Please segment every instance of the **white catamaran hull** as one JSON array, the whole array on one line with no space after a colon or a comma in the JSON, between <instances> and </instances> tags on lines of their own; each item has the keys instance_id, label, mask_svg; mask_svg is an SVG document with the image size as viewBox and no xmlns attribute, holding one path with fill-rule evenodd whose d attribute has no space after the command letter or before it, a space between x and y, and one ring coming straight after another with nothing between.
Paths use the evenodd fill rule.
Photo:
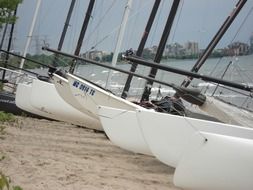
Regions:
<instances>
[{"instance_id":1,"label":"white catamaran hull","mask_svg":"<svg viewBox=\"0 0 253 190\"><path fill-rule=\"evenodd\" d=\"M99 114L99 117L106 134L107 134L110 140L115 144L122 148L136 153L140 153L149 155L153 155L152 154L143 136L143 134L140 127L139 128L138 122L135 111L131 111L113 108L110 107L100 106L98 110Z\"/></svg>"},{"instance_id":2,"label":"white catamaran hull","mask_svg":"<svg viewBox=\"0 0 253 190\"><path fill-rule=\"evenodd\" d=\"M90 116L85 114L85 111L78 101L73 97L71 90L68 83L68 80L56 74L53 74L52 78L51 78L57 92L60 97L67 103L79 111L80 114L84 116L81 117L86 118L86 117L90 118ZM95 120L96 126L92 125L87 125L88 128L94 128L94 126L96 130L103 131L102 125L101 124L97 118L92 117L92 120Z\"/></svg>"},{"instance_id":3,"label":"white catamaran hull","mask_svg":"<svg viewBox=\"0 0 253 190\"><path fill-rule=\"evenodd\" d=\"M82 126L88 126L91 128L97 129L99 125L99 122L90 117L86 116L71 106L62 99L58 94L56 90L54 84L39 80L34 80L32 86L32 92L30 97L31 105L35 108L43 112L49 113L53 119L59 120Z\"/></svg>"},{"instance_id":4,"label":"white catamaran hull","mask_svg":"<svg viewBox=\"0 0 253 190\"><path fill-rule=\"evenodd\" d=\"M187 117L179 116L168 114L160 113L148 110L137 110L137 116L145 138L154 156L155 156L162 162L173 167L177 167L178 164L183 155L187 150L187 146L192 136L196 133L204 140L207 138L200 132L206 132L216 134L248 139L253 139L253 129L249 128L239 127L238 126L204 120L196 119Z\"/></svg>"},{"instance_id":5,"label":"white catamaran hull","mask_svg":"<svg viewBox=\"0 0 253 190\"><path fill-rule=\"evenodd\" d=\"M15 102L17 106L18 107L23 110L37 115L42 116L47 118L52 119L51 114L49 113L43 112L35 108L31 105L30 99L32 92L32 83L27 84L25 83L19 83L17 86L16 94L15 98ZM35 80L37 80L36 78Z\"/></svg>"},{"instance_id":6,"label":"white catamaran hull","mask_svg":"<svg viewBox=\"0 0 253 190\"><path fill-rule=\"evenodd\" d=\"M230 136L222 135L211 133L202 133L209 141L204 141L196 132L188 143L187 149L179 163L175 171L174 178L174 184L185 189L200 190L253 190L253 182L252 178L253 174L253 166L252 162L253 158L253 143L252 139L248 139Z\"/></svg>"},{"instance_id":7,"label":"white catamaran hull","mask_svg":"<svg viewBox=\"0 0 253 190\"><path fill-rule=\"evenodd\" d=\"M73 96L83 107L82 111L86 109L84 113L92 115L97 119L100 114L100 120L102 123L103 128L107 135L113 143L122 148L131 151L146 154L151 154L149 149L138 127L136 117L134 111L137 109L145 109L137 105L128 101L118 97L109 92L75 76L68 74L68 79L69 83ZM128 114L128 118L124 118L124 115L119 116L123 109L129 111L130 117ZM109 110L109 108L106 110L105 106L108 107L112 107L116 109ZM99 110L98 114L98 107L102 107Z\"/></svg>"},{"instance_id":8,"label":"white catamaran hull","mask_svg":"<svg viewBox=\"0 0 253 190\"><path fill-rule=\"evenodd\" d=\"M73 98L75 98L78 103L84 108L80 110L82 111L88 115L89 115L95 118L98 118L98 114L97 110L98 106L108 106L121 109L130 110L134 110L139 107L139 106L135 104L116 96L109 92L87 81L68 73L67 75L70 88L72 92Z\"/></svg>"}]
</instances>

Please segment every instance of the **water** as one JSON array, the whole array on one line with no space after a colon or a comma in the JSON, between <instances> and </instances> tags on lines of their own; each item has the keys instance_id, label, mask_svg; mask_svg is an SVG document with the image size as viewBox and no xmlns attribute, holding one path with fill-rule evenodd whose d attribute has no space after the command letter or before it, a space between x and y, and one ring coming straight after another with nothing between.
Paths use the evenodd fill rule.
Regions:
<instances>
[{"instance_id":1,"label":"water","mask_svg":"<svg viewBox=\"0 0 253 190\"><path fill-rule=\"evenodd\" d=\"M229 62L232 61L232 63L225 74L223 79L252 86L253 86L253 63L252 65L253 55L248 56L226 57L219 59L218 58L212 59L208 59L204 65L200 70L199 73L214 77L221 78ZM249 92L235 89L232 92L230 87L224 89L221 84L214 93L216 86L215 84L197 79L194 79L189 87L192 88L196 88L209 95L219 96L222 100L253 111L252 97L249 97ZM104 87L108 77L109 69L94 65L89 64L85 65L78 65L75 74L83 77L93 82L102 87ZM108 89L118 96L121 95L128 75L117 71L113 71L112 79ZM169 83L180 85L185 78L185 76L180 75L165 71L161 71L159 70L157 74L156 79ZM134 76L132 81L128 96L131 97L135 97L137 101L141 96L143 92L143 88L145 84L145 80ZM182 69L189 71L196 62L196 60L167 60L160 63L165 65ZM161 86L160 90L163 96L169 95L173 95L175 91L170 87L154 83L151 96L151 97L156 99L159 86ZM147 76L151 68L139 65L136 72L141 75ZM126 62L117 65L117 68L123 69L129 71L131 66L131 65ZM111 63L103 63L109 65Z\"/></svg>"}]
</instances>

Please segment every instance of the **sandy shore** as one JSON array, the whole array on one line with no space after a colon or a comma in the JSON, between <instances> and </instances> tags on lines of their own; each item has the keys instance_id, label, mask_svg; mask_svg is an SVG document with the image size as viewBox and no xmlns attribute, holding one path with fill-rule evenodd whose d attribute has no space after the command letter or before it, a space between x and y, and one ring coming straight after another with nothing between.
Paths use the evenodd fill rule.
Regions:
<instances>
[{"instance_id":1,"label":"sandy shore","mask_svg":"<svg viewBox=\"0 0 253 190\"><path fill-rule=\"evenodd\" d=\"M59 190L108 189L122 190L120 189L133 190L153 189L162 190L174 190L179 189L173 185L172 180L174 169L163 164L152 157L132 153L121 149L112 144L103 133L96 133L91 130L78 127L61 122L33 119L31 118L17 117L17 124L6 127L6 134L1 135L0 142L0 157L5 157L0 162L0 171L11 178L13 185L19 185L25 190Z\"/></svg>"}]
</instances>

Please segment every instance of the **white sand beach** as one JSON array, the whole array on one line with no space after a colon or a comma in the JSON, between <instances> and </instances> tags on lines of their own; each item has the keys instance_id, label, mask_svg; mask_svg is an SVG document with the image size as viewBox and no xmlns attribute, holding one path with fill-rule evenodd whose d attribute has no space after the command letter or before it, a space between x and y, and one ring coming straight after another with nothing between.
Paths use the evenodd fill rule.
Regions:
<instances>
[{"instance_id":1,"label":"white sand beach","mask_svg":"<svg viewBox=\"0 0 253 190\"><path fill-rule=\"evenodd\" d=\"M82 189L97 190L106 189L125 190L141 190L145 189L160 190L173 190L180 189L173 185L172 181L174 169L163 164L153 157L137 154L123 150L115 146L107 139L103 133L95 133L94 131L61 122L42 120L25 117L16 117L17 121L16 124L8 125L5 130L6 134L1 135L0 142L0 155L3 159L0 162L0 171L10 178L12 185L18 185L25 190L78 190Z\"/></svg>"}]
</instances>

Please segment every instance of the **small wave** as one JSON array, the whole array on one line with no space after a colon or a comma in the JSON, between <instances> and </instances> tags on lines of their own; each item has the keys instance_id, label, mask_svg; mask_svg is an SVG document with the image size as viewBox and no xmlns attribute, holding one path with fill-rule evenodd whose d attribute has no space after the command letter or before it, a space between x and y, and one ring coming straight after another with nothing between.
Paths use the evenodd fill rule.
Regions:
<instances>
[{"instance_id":1,"label":"small wave","mask_svg":"<svg viewBox=\"0 0 253 190\"><path fill-rule=\"evenodd\" d=\"M104 71L101 71L101 73L108 73L110 71L106 70L102 70Z\"/></svg>"},{"instance_id":2,"label":"small wave","mask_svg":"<svg viewBox=\"0 0 253 190\"><path fill-rule=\"evenodd\" d=\"M199 87L207 87L207 86L211 87L215 87L216 85L211 83L205 82L204 83L200 83L196 85Z\"/></svg>"},{"instance_id":3,"label":"small wave","mask_svg":"<svg viewBox=\"0 0 253 190\"><path fill-rule=\"evenodd\" d=\"M115 84L111 84L110 87L113 88L123 88L124 86L125 85Z\"/></svg>"},{"instance_id":4,"label":"small wave","mask_svg":"<svg viewBox=\"0 0 253 190\"><path fill-rule=\"evenodd\" d=\"M160 91L161 89L161 93L174 93L177 92L173 89L171 88L161 88ZM152 92L157 92L159 89L159 87L153 87L152 90Z\"/></svg>"},{"instance_id":5,"label":"small wave","mask_svg":"<svg viewBox=\"0 0 253 190\"><path fill-rule=\"evenodd\" d=\"M253 83L243 83L241 84L245 85L249 87L253 87Z\"/></svg>"},{"instance_id":6,"label":"small wave","mask_svg":"<svg viewBox=\"0 0 253 190\"><path fill-rule=\"evenodd\" d=\"M232 99L237 98L245 98L245 96L244 95L240 95L232 94L234 95L228 94L222 94L218 95L215 95L215 97L229 98L234 98Z\"/></svg>"},{"instance_id":7,"label":"small wave","mask_svg":"<svg viewBox=\"0 0 253 190\"><path fill-rule=\"evenodd\" d=\"M94 83L97 84L101 86L104 86L105 84L105 82L101 80L99 80Z\"/></svg>"}]
</instances>

